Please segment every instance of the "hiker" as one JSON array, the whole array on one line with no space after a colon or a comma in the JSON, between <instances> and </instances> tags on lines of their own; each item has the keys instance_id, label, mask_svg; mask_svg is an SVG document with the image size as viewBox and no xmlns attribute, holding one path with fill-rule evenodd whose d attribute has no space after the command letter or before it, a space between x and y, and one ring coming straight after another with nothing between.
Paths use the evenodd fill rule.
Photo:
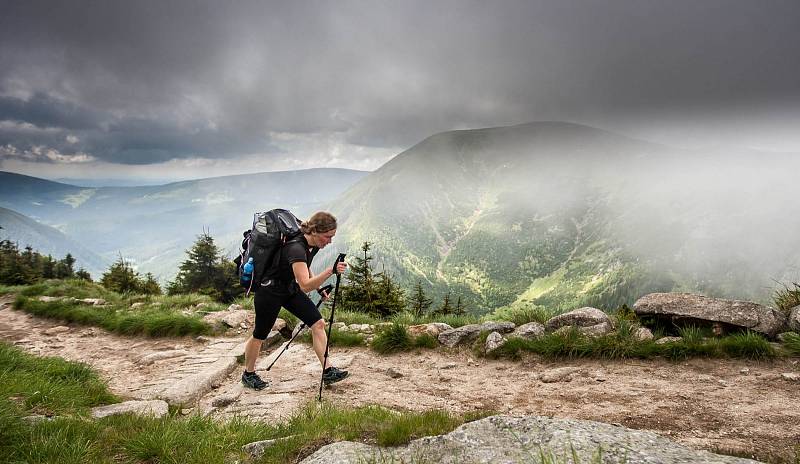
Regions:
<instances>
[{"instance_id":1,"label":"hiker","mask_svg":"<svg viewBox=\"0 0 800 464\"><path fill-rule=\"evenodd\" d=\"M326 323L320 313L306 293L320 288L325 281L333 275L344 273L348 265L342 261L314 276L310 269L311 262L318 251L331 243L337 228L336 218L328 212L318 212L300 224L302 234L286 243L279 251L278 267L275 278L261 282L255 293L254 302L256 316L254 330L245 347L245 370L242 376L242 382L246 387L259 390L269 385L255 373L256 362L262 344L275 322L282 306L300 319L311 331L313 349L319 359L321 366L325 365L324 357L327 341L325 330ZM327 384L337 382L348 376L347 371L330 366L324 369L322 380ZM321 298L327 298L327 292L321 292Z\"/></svg>"}]
</instances>

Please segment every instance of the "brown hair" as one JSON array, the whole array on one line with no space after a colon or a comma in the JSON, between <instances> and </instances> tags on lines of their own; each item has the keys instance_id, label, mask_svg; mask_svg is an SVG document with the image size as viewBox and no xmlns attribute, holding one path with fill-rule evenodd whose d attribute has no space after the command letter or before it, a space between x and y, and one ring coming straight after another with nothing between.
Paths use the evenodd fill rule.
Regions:
<instances>
[{"instance_id":1,"label":"brown hair","mask_svg":"<svg viewBox=\"0 0 800 464\"><path fill-rule=\"evenodd\" d=\"M320 211L313 214L308 220L301 223L301 229L304 234L319 233L323 233L337 228L337 220L333 215L327 212Z\"/></svg>"}]
</instances>

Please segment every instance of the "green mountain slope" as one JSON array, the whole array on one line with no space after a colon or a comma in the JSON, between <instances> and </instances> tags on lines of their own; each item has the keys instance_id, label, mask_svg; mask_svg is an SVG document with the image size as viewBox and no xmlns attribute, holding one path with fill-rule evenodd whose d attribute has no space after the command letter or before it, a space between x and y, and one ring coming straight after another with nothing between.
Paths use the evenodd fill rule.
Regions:
<instances>
[{"instance_id":1,"label":"green mountain slope","mask_svg":"<svg viewBox=\"0 0 800 464\"><path fill-rule=\"evenodd\" d=\"M464 296L474 312L541 305L562 311L585 303L605 307L631 302L646 291L684 289L714 294L765 299L772 279L785 278L793 267L800 270L800 238L788 231L799 230L800 220L777 212L788 207L784 191L797 191L784 163L797 163L795 158L775 155L768 160L746 153L711 154L677 150L574 124L547 122L508 127L440 133L407 150L345 192L330 206L341 218L340 248L354 250L361 241L373 241L378 262L408 284L420 279L439 297L448 291ZM754 234L763 229L753 225L779 221L783 232L770 232L768 247Z\"/></svg>"},{"instance_id":2,"label":"green mountain slope","mask_svg":"<svg viewBox=\"0 0 800 464\"><path fill-rule=\"evenodd\" d=\"M51 255L57 259L63 259L69 252L76 258L75 269L84 268L94 277L99 277L109 263L98 255L84 246L55 229L41 224L30 218L5 208L0 208L0 238L15 242L20 249L30 246L35 250L44 255Z\"/></svg>"}]
</instances>

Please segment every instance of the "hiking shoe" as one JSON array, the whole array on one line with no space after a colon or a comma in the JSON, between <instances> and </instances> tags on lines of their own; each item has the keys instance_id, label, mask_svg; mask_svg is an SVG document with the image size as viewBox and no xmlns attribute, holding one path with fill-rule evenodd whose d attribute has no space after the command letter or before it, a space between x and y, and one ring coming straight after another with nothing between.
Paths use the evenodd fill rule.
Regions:
<instances>
[{"instance_id":1,"label":"hiking shoe","mask_svg":"<svg viewBox=\"0 0 800 464\"><path fill-rule=\"evenodd\" d=\"M329 385L340 381L344 379L349 375L347 371L336 368L331 366L325 369L322 376L323 383L326 385Z\"/></svg>"},{"instance_id":2,"label":"hiking shoe","mask_svg":"<svg viewBox=\"0 0 800 464\"><path fill-rule=\"evenodd\" d=\"M245 387L250 388L256 390L262 390L270 384L263 380L254 372L250 373L244 372L241 379L242 383Z\"/></svg>"}]
</instances>

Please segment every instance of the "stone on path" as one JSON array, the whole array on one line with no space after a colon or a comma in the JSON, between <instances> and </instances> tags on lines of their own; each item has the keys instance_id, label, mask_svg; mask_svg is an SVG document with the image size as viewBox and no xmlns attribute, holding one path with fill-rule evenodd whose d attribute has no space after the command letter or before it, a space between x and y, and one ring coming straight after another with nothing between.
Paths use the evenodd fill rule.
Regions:
<instances>
[{"instance_id":1,"label":"stone on path","mask_svg":"<svg viewBox=\"0 0 800 464\"><path fill-rule=\"evenodd\" d=\"M142 365L150 365L159 360L168 359L185 356L189 354L189 352L185 350L166 350L168 351L163 351L149 354L142 357L138 362Z\"/></svg>"},{"instance_id":2,"label":"stone on path","mask_svg":"<svg viewBox=\"0 0 800 464\"><path fill-rule=\"evenodd\" d=\"M70 328L66 326L57 326L43 331L42 333L46 335L56 335L62 333L69 332Z\"/></svg>"},{"instance_id":3,"label":"stone on path","mask_svg":"<svg viewBox=\"0 0 800 464\"><path fill-rule=\"evenodd\" d=\"M148 401L129 401L121 403L92 408L91 413L92 417L97 419L109 416L130 413L142 416L152 416L158 418L163 417L168 414L168 406L166 402L161 400L150 400Z\"/></svg>"},{"instance_id":4,"label":"stone on path","mask_svg":"<svg viewBox=\"0 0 800 464\"><path fill-rule=\"evenodd\" d=\"M697 464L701 463L736 464L755 463L755 461L691 449L651 432L635 430L597 422L532 416L519 417L494 416L465 424L445 435L420 438L400 447L380 447L351 442L342 442L326 445L304 460L303 464L323 464L369 462L431 462L451 464L535 462L542 458L547 462L561 462L565 456L583 463L595 462L600 451L603 462L623 462L627 464L661 463L666 464Z\"/></svg>"},{"instance_id":5,"label":"stone on path","mask_svg":"<svg viewBox=\"0 0 800 464\"><path fill-rule=\"evenodd\" d=\"M541 374L540 379L543 383L568 382L572 380L573 375L581 371L581 369L576 367L562 367L551 369L546 371Z\"/></svg>"}]
</instances>

